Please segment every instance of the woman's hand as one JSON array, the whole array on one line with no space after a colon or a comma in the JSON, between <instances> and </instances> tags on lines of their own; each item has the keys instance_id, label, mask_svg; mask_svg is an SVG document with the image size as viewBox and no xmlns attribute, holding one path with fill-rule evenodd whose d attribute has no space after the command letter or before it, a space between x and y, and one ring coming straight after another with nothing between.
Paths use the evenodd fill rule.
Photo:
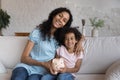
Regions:
<instances>
[{"instance_id":1,"label":"woman's hand","mask_svg":"<svg viewBox=\"0 0 120 80\"><path fill-rule=\"evenodd\" d=\"M43 68L44 66L47 70L48 68L48 71L50 71L51 65L51 63L52 65L51 60L47 62L43 62Z\"/></svg>"},{"instance_id":2,"label":"woman's hand","mask_svg":"<svg viewBox=\"0 0 120 80\"><path fill-rule=\"evenodd\" d=\"M76 44L75 53L76 54L80 54L81 51L84 52L84 50L81 42L80 42Z\"/></svg>"},{"instance_id":3,"label":"woman's hand","mask_svg":"<svg viewBox=\"0 0 120 80\"><path fill-rule=\"evenodd\" d=\"M51 63L50 69L50 73L54 75L56 75L54 70L52 66L52 65Z\"/></svg>"},{"instance_id":4,"label":"woman's hand","mask_svg":"<svg viewBox=\"0 0 120 80\"><path fill-rule=\"evenodd\" d=\"M49 61L44 63L44 68L45 66L48 70L48 72L49 70L51 74L55 75L55 72L52 66L52 60Z\"/></svg>"},{"instance_id":5,"label":"woman's hand","mask_svg":"<svg viewBox=\"0 0 120 80\"><path fill-rule=\"evenodd\" d=\"M81 50L83 53L84 51L82 44L82 43L85 39L85 37L83 35L82 37L78 42L76 45L75 52L76 54L80 54Z\"/></svg>"}]
</instances>

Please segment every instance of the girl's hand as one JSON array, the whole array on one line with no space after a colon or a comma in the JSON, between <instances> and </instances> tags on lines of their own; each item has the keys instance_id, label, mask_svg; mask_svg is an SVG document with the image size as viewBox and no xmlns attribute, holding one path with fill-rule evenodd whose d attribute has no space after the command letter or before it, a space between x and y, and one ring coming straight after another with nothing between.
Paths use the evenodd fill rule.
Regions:
<instances>
[{"instance_id":1,"label":"girl's hand","mask_svg":"<svg viewBox=\"0 0 120 80\"><path fill-rule=\"evenodd\" d=\"M59 73L65 73L66 72L66 68L61 68L59 71Z\"/></svg>"},{"instance_id":2,"label":"girl's hand","mask_svg":"<svg viewBox=\"0 0 120 80\"><path fill-rule=\"evenodd\" d=\"M59 72L60 73L65 73L67 71L67 67L65 65L65 67L60 69Z\"/></svg>"}]
</instances>

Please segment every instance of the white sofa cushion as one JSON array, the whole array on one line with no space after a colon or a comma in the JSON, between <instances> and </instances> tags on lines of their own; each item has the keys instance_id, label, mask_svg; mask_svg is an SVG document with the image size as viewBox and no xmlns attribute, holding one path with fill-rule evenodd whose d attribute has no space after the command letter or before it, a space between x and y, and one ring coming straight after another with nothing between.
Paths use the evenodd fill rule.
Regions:
<instances>
[{"instance_id":1,"label":"white sofa cushion","mask_svg":"<svg viewBox=\"0 0 120 80\"><path fill-rule=\"evenodd\" d=\"M120 36L116 37L94 37L96 38L91 37L87 37L85 41L84 48L85 48L84 51L85 49L84 53L85 52L82 64L80 69L78 73L96 73L94 74L99 73L97 74L101 73L105 73L109 66L114 62L119 59L120 59Z\"/></svg>"},{"instance_id":2,"label":"white sofa cushion","mask_svg":"<svg viewBox=\"0 0 120 80\"><path fill-rule=\"evenodd\" d=\"M76 74L76 76L75 80L104 80L105 74Z\"/></svg>"},{"instance_id":3,"label":"white sofa cushion","mask_svg":"<svg viewBox=\"0 0 120 80\"><path fill-rule=\"evenodd\" d=\"M0 74L0 80L11 80L10 77L11 79L12 69L7 69L7 72L5 73Z\"/></svg>"},{"instance_id":4,"label":"white sofa cushion","mask_svg":"<svg viewBox=\"0 0 120 80\"><path fill-rule=\"evenodd\" d=\"M3 64L2 64L0 60L0 75L2 73L6 73L7 71Z\"/></svg>"},{"instance_id":5,"label":"white sofa cushion","mask_svg":"<svg viewBox=\"0 0 120 80\"><path fill-rule=\"evenodd\" d=\"M118 61L111 65L106 72L105 79L106 80L120 80L120 60L118 60Z\"/></svg>"},{"instance_id":6,"label":"white sofa cushion","mask_svg":"<svg viewBox=\"0 0 120 80\"><path fill-rule=\"evenodd\" d=\"M19 62L20 62L21 55L27 42L28 38L29 37L23 37L9 36L0 36L0 61L2 61L5 67L8 68L12 68Z\"/></svg>"}]
</instances>

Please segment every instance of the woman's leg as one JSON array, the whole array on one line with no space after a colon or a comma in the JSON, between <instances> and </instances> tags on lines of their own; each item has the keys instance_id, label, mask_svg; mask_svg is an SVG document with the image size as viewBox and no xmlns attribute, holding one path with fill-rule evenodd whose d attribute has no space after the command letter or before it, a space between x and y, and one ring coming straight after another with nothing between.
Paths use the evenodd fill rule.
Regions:
<instances>
[{"instance_id":1,"label":"woman's leg","mask_svg":"<svg viewBox=\"0 0 120 80\"><path fill-rule=\"evenodd\" d=\"M26 80L28 76L28 72L27 71L24 67L17 67L19 68L15 68L12 73L11 80Z\"/></svg>"},{"instance_id":2,"label":"woman's leg","mask_svg":"<svg viewBox=\"0 0 120 80\"><path fill-rule=\"evenodd\" d=\"M57 78L57 80L74 80L74 76L70 73L61 73L63 74L59 74Z\"/></svg>"},{"instance_id":3,"label":"woman's leg","mask_svg":"<svg viewBox=\"0 0 120 80\"><path fill-rule=\"evenodd\" d=\"M38 74L33 74L29 76L27 80L41 80L42 75Z\"/></svg>"},{"instance_id":4,"label":"woman's leg","mask_svg":"<svg viewBox=\"0 0 120 80\"><path fill-rule=\"evenodd\" d=\"M57 79L57 75L47 74L45 75L40 79L43 80L57 80L56 77Z\"/></svg>"}]
</instances>

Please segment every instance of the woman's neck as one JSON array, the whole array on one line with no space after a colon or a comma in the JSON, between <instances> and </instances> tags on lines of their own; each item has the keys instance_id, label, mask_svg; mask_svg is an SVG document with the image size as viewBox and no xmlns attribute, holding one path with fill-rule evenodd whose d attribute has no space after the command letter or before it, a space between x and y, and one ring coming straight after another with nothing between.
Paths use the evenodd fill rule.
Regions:
<instances>
[{"instance_id":1,"label":"woman's neck","mask_svg":"<svg viewBox=\"0 0 120 80\"><path fill-rule=\"evenodd\" d=\"M55 35L54 34L57 29L53 27L51 27L51 35Z\"/></svg>"}]
</instances>

